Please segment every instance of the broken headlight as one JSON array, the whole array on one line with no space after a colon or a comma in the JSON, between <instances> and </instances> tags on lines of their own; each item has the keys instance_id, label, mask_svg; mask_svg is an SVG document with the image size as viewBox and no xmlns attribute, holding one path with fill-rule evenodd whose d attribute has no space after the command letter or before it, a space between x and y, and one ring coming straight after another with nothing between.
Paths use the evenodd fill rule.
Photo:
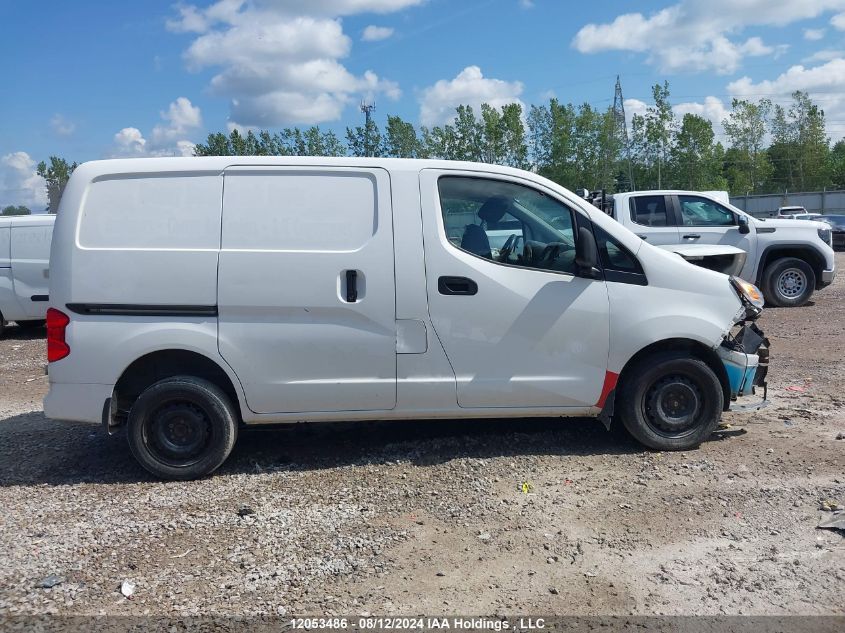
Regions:
<instances>
[{"instance_id":1,"label":"broken headlight","mask_svg":"<svg viewBox=\"0 0 845 633\"><path fill-rule=\"evenodd\" d=\"M763 308L765 302L761 292L755 285L740 278L732 275L730 279L732 285L744 303L749 304L759 310Z\"/></svg>"}]
</instances>

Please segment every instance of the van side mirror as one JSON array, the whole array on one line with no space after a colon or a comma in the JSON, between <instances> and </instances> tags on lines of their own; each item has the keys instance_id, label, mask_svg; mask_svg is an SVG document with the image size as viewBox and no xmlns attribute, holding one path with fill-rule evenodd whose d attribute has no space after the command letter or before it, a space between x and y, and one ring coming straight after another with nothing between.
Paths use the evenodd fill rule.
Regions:
<instances>
[{"instance_id":1,"label":"van side mirror","mask_svg":"<svg viewBox=\"0 0 845 633\"><path fill-rule=\"evenodd\" d=\"M746 234L750 233L750 228L748 218L742 215L737 216L738 229L740 234Z\"/></svg>"},{"instance_id":2,"label":"van side mirror","mask_svg":"<svg viewBox=\"0 0 845 633\"><path fill-rule=\"evenodd\" d=\"M581 227L578 232L578 239L576 245L576 253L575 262L578 268L578 272L579 276L592 279L597 279L601 278L601 271L599 267L598 254L598 250L595 238L592 231L585 227Z\"/></svg>"}]
</instances>

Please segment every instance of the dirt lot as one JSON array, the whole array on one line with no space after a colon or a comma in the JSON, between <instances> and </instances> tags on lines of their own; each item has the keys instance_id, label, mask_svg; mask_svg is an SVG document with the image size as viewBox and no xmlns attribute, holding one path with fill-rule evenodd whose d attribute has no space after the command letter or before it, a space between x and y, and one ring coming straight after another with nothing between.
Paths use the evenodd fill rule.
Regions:
<instances>
[{"instance_id":1,"label":"dirt lot","mask_svg":"<svg viewBox=\"0 0 845 633\"><path fill-rule=\"evenodd\" d=\"M724 415L732 427L694 452L668 454L646 452L619 433L606 433L597 421L579 420L367 423L244 431L232 457L214 477L189 484L153 481L132 459L122 437L105 438L98 427L46 420L40 406L48 383L42 375L44 333L23 333L10 326L0 353L0 613L127 614L478 614L550 613L569 614L845 614L845 540L841 533L816 529L825 499L845 504L845 440L835 438L845 431L845 275L840 274L834 286L818 294L814 305L798 309L767 309L760 323L772 338L771 407L758 413ZM136 584L131 601L119 592L124 579ZM52 573L61 581L50 589L37 586Z\"/></svg>"}]
</instances>

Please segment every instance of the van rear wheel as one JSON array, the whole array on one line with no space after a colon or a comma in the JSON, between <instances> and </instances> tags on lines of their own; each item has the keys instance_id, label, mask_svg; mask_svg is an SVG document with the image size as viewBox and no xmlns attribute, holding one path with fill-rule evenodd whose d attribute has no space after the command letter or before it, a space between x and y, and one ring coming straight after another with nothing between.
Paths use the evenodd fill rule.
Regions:
<instances>
[{"instance_id":1,"label":"van rear wheel","mask_svg":"<svg viewBox=\"0 0 845 633\"><path fill-rule=\"evenodd\" d=\"M216 385L206 380L189 376L177 376L159 381L143 391L132 406L129 415L127 437L132 454L145 469L159 478L175 480L190 480L208 475L219 467L230 454L237 436L237 413L228 396Z\"/></svg>"},{"instance_id":2,"label":"van rear wheel","mask_svg":"<svg viewBox=\"0 0 845 633\"><path fill-rule=\"evenodd\" d=\"M723 391L718 378L705 362L682 352L663 352L641 360L627 371L616 403L619 416L625 427L632 436L647 447L659 450L685 450L695 448L712 434L720 420L724 401Z\"/></svg>"}]
</instances>

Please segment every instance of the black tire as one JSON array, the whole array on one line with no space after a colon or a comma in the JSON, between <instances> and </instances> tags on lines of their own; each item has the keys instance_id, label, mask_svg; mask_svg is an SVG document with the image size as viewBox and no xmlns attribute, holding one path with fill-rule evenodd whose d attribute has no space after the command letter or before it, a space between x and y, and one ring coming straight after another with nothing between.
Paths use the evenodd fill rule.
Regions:
<instances>
[{"instance_id":1,"label":"black tire","mask_svg":"<svg viewBox=\"0 0 845 633\"><path fill-rule=\"evenodd\" d=\"M159 381L142 392L131 408L128 420L127 437L131 453L145 469L159 478L173 480L189 480L206 476L218 468L228 458L237 438L238 418L236 410L228 396L216 385L206 380L189 376L177 376Z\"/></svg>"},{"instance_id":2,"label":"black tire","mask_svg":"<svg viewBox=\"0 0 845 633\"><path fill-rule=\"evenodd\" d=\"M3 335L5 330L6 323L3 317L2 313L0 313L0 337L1 339Z\"/></svg>"},{"instance_id":3,"label":"black tire","mask_svg":"<svg viewBox=\"0 0 845 633\"><path fill-rule=\"evenodd\" d=\"M767 303L781 307L798 307L807 303L815 290L816 277L812 267L804 260L792 257L785 257L773 261L766 267L762 279L762 289Z\"/></svg>"},{"instance_id":4,"label":"black tire","mask_svg":"<svg viewBox=\"0 0 845 633\"><path fill-rule=\"evenodd\" d=\"M22 329L36 329L45 326L46 322L45 320L32 320L28 321L16 321L17 325Z\"/></svg>"},{"instance_id":5,"label":"black tire","mask_svg":"<svg viewBox=\"0 0 845 633\"><path fill-rule=\"evenodd\" d=\"M628 431L637 441L652 449L672 451L696 448L712 434L719 422L724 404L724 396L719 379L705 362L684 352L661 352L640 360L626 372L616 401L616 413Z\"/></svg>"}]
</instances>

